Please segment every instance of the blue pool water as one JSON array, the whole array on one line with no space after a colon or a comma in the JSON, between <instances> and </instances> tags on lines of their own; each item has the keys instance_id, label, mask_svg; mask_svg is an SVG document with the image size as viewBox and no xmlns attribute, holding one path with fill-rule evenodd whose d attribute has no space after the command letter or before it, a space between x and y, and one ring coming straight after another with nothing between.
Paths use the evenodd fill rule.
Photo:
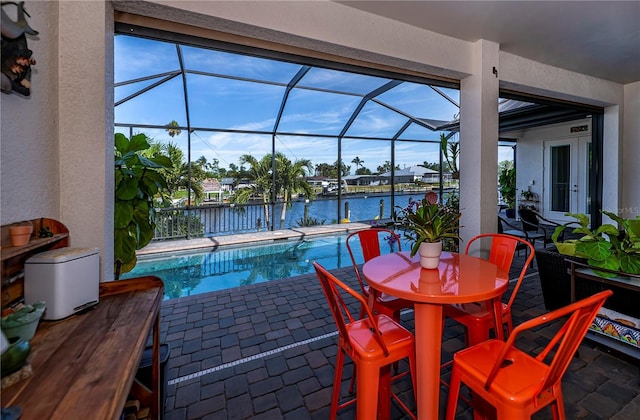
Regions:
<instances>
[{"instance_id":1,"label":"blue pool water","mask_svg":"<svg viewBox=\"0 0 640 420\"><path fill-rule=\"evenodd\" d=\"M316 261L328 269L333 269L352 265L345 243L346 235L339 236L319 236L302 240L295 239L278 241L262 245L248 244L242 247L224 247L212 252L206 251L177 252L163 255L140 258L135 268L121 277L121 279L147 275L156 275L165 282L165 300L222 290L310 273L314 272L312 261ZM403 250L410 248L403 242ZM361 254L357 249L356 254Z\"/></svg>"}]
</instances>

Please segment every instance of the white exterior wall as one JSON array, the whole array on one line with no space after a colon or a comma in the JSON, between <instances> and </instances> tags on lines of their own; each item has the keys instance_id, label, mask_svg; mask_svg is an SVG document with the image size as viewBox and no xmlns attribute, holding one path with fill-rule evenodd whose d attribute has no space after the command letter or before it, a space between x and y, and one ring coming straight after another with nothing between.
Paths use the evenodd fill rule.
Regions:
<instances>
[{"instance_id":1,"label":"white exterior wall","mask_svg":"<svg viewBox=\"0 0 640 420\"><path fill-rule=\"evenodd\" d=\"M2 93L1 224L45 216L58 219L70 228L72 246L96 246L102 249L102 280L112 280L113 238L113 130L112 45L113 29L112 3L116 9L277 42L376 63L396 66L439 76L464 79L470 75L481 77L474 58L477 47L473 44L361 12L333 2L323 0L307 2L205 2L197 1L105 2L97 1L25 2L31 25L40 32L39 39L28 41L37 61L32 77L32 96L28 99ZM638 119L638 83L628 87L540 64L499 51L499 85L503 87L596 105L609 106L605 123L617 126L606 133L605 145L615 148L606 161L616 161L622 148L618 138L624 126L625 152L639 149ZM627 178L604 186L622 197L621 205L638 208L637 181L640 177L637 162L628 157L621 172ZM478 232L495 218L495 209L481 205L482 216L470 222L466 235ZM483 144L493 124L492 119L487 122L479 121L479 141ZM634 190L620 194L618 183ZM462 176L478 176L470 170L463 169ZM487 98L492 99L494 90L483 90ZM619 120L624 114L628 124L623 126ZM466 95L467 82L463 82L462 95ZM470 215L468 211L463 217L463 226ZM487 173L486 167L480 171L483 178Z\"/></svg>"},{"instance_id":2,"label":"white exterior wall","mask_svg":"<svg viewBox=\"0 0 640 420\"><path fill-rule=\"evenodd\" d=\"M538 210L542 212L545 205L545 198L543 194L543 188L546 182L544 170L544 142L552 140L561 140L591 136L591 119L584 119L564 123L554 124L542 127L503 133L507 137L517 139L516 156L516 160L518 163L516 174L517 179L516 182L517 193L516 197L519 203L521 191L528 189L539 196ZM576 133L571 133L570 127L585 125L589 127L587 131ZM534 185L530 185L532 181Z\"/></svg>"},{"instance_id":3,"label":"white exterior wall","mask_svg":"<svg viewBox=\"0 0 640 420\"><path fill-rule=\"evenodd\" d=\"M621 163L622 170L621 179L621 198L620 203L621 207L619 213L625 217L630 218L640 216L640 82L625 85L624 115L623 140L621 154L622 158Z\"/></svg>"}]
</instances>

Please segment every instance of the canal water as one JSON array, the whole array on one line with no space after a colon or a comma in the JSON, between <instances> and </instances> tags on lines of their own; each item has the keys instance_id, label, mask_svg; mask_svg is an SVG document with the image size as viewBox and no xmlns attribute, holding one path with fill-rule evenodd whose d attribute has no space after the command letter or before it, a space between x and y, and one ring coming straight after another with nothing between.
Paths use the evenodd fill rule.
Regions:
<instances>
[{"instance_id":1,"label":"canal water","mask_svg":"<svg viewBox=\"0 0 640 420\"><path fill-rule=\"evenodd\" d=\"M342 199L342 207L340 210L341 217L349 219L350 222L366 221L378 219L390 219L393 211L390 196L363 196L352 196ZM298 222L304 218L305 206L308 206L308 212L309 218L315 218L318 222L327 224L332 223L338 223L338 203L337 199L319 199L306 203L303 201L295 201L290 208L287 208L284 228L291 228L299 226ZM395 207L406 207L410 201L420 200L424 197L424 193L417 193L415 194L397 194L395 197ZM278 226L280 218L280 213L282 206L277 206L275 214L276 226ZM347 203L349 214L345 213L345 203Z\"/></svg>"}]
</instances>

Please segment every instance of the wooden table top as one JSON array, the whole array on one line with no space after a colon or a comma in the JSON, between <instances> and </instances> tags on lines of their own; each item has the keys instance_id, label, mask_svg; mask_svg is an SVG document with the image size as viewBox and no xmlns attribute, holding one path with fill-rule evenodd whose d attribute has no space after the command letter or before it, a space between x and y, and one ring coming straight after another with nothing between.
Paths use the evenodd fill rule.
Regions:
<instances>
[{"instance_id":1,"label":"wooden table top","mask_svg":"<svg viewBox=\"0 0 640 420\"><path fill-rule=\"evenodd\" d=\"M36 334L30 343L32 348L30 362L33 372L32 376L2 391L2 407L17 406L22 410L22 419L118 419L129 392L149 336L157 319L164 292L163 282L155 276L142 278L102 283L99 303L92 310L55 322L41 321Z\"/></svg>"}]
</instances>

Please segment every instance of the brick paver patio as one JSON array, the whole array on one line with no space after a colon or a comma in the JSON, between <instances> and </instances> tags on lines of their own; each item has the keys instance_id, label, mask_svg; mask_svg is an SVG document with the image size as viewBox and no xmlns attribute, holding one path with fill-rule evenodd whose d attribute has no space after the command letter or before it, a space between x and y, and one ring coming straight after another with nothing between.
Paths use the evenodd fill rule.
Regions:
<instances>
[{"instance_id":1,"label":"brick paver patio","mask_svg":"<svg viewBox=\"0 0 640 420\"><path fill-rule=\"evenodd\" d=\"M312 274L173 300L165 301L162 307L161 339L170 345L165 412L165 419L327 419L332 389L337 333L316 276ZM584 341L563 379L567 419L640 419L640 386L638 365ZM531 268L513 307L514 324L545 312L537 272ZM462 327L447 319L443 340L443 359L450 359L452 353L463 347ZM404 377L392 387L412 409L416 408L409 379ZM356 286L353 268L331 270L340 278ZM472 419L472 410L459 402L458 419ZM413 311L406 311L402 316L402 323L413 330ZM353 406L338 413L341 419L356 418ZM539 331L540 337L530 337L534 346L537 340L550 336L552 326ZM343 388L345 397L351 372L350 363L345 369ZM402 419L407 417L392 403L392 419ZM442 417L446 403L447 388L443 386L440 401ZM548 409L536 414L535 419L552 418ZM407 369L407 365L400 364L400 370Z\"/></svg>"}]
</instances>

